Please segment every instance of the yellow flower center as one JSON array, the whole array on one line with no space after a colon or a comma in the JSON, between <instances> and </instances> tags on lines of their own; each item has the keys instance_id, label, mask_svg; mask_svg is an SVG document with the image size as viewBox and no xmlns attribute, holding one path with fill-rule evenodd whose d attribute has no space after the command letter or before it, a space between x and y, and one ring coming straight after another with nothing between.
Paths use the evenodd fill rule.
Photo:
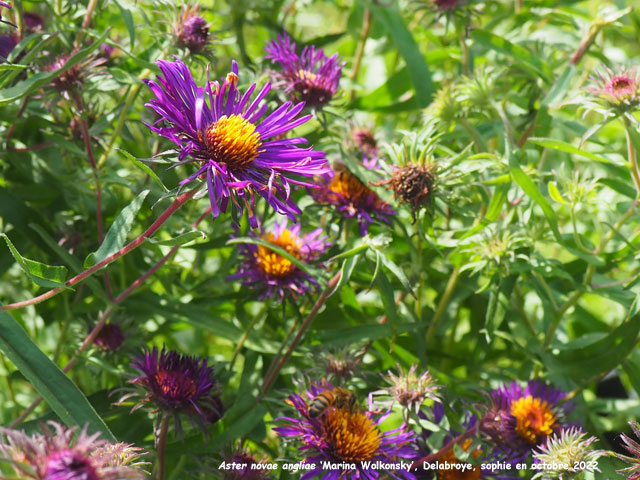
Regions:
<instances>
[{"instance_id":1,"label":"yellow flower center","mask_svg":"<svg viewBox=\"0 0 640 480\"><path fill-rule=\"evenodd\" d=\"M208 154L211 158L220 163L224 163L232 169L242 168L254 161L258 154L261 143L259 134L256 130L255 125L240 115L233 114L227 117L225 114L207 128L205 142Z\"/></svg>"},{"instance_id":2,"label":"yellow flower center","mask_svg":"<svg viewBox=\"0 0 640 480\"><path fill-rule=\"evenodd\" d=\"M289 260L261 245L260 245L254 255L257 262L258 267L265 275L275 277L281 278L285 277L295 270L295 265ZM285 229L278 238L270 232L261 237L266 241L282 248L295 257L300 258L301 241L296 235L292 234L289 230Z\"/></svg>"},{"instance_id":3,"label":"yellow flower center","mask_svg":"<svg viewBox=\"0 0 640 480\"><path fill-rule=\"evenodd\" d=\"M300 78L309 82L310 83L314 83L315 79L316 80L317 76L315 73L302 69L298 70L298 72Z\"/></svg>"},{"instance_id":4,"label":"yellow flower center","mask_svg":"<svg viewBox=\"0 0 640 480\"><path fill-rule=\"evenodd\" d=\"M371 459L378 450L381 443L381 434L376 425L361 412L350 413L348 410L332 408L325 413L323 427L324 439L334 455L342 461L349 462L365 461Z\"/></svg>"},{"instance_id":5,"label":"yellow flower center","mask_svg":"<svg viewBox=\"0 0 640 480\"><path fill-rule=\"evenodd\" d=\"M437 474L437 480L477 480L481 479L481 470L479 466L473 466L472 469L459 470L453 469L446 470L444 469L438 469ZM440 460L441 463L456 464L463 463L456 457L452 447L444 454ZM472 439L467 439L461 444L462 450L467 451L472 443ZM482 453L481 449L476 449L471 454L474 458L478 458Z\"/></svg>"},{"instance_id":6,"label":"yellow flower center","mask_svg":"<svg viewBox=\"0 0 640 480\"><path fill-rule=\"evenodd\" d=\"M513 402L511 406L511 413L516 419L516 432L532 445L537 445L548 436L552 434L556 423L556 416L547 402L529 395Z\"/></svg>"},{"instance_id":7,"label":"yellow flower center","mask_svg":"<svg viewBox=\"0 0 640 480\"><path fill-rule=\"evenodd\" d=\"M361 182L356 176L352 174L346 169L338 170L328 185L328 189L337 194L342 196L352 203L358 203L366 200L367 197L374 192Z\"/></svg>"},{"instance_id":8,"label":"yellow flower center","mask_svg":"<svg viewBox=\"0 0 640 480\"><path fill-rule=\"evenodd\" d=\"M164 370L160 370L155 376L155 379L162 392L162 394L168 397L173 398L190 399L197 392L196 383L190 378L177 378L178 374Z\"/></svg>"}]
</instances>

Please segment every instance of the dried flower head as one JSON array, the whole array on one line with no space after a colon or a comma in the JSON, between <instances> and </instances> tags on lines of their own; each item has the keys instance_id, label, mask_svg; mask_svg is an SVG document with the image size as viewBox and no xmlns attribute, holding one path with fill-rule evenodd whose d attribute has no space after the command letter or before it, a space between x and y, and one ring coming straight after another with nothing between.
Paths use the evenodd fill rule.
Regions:
<instances>
[{"instance_id":1,"label":"dried flower head","mask_svg":"<svg viewBox=\"0 0 640 480\"><path fill-rule=\"evenodd\" d=\"M67 428L57 422L48 422L49 427L42 425L42 432L30 436L20 431L0 427L0 453L3 463L7 463L17 476L12 478L44 480L108 480L141 479L147 478L142 468L141 456L147 454L140 449L123 443L114 444L98 439L99 433L88 435L85 427L79 434L76 428Z\"/></svg>"},{"instance_id":2,"label":"dried flower head","mask_svg":"<svg viewBox=\"0 0 640 480\"><path fill-rule=\"evenodd\" d=\"M300 55L296 54L296 43L291 41L287 34L283 32L277 39L266 45L265 49L267 53L266 59L270 59L280 65L282 71L275 74L278 85L283 87L293 101L304 101L306 105L319 108L327 104L337 92L343 64L337 54L327 58L322 49L317 49L313 46L304 47Z\"/></svg>"},{"instance_id":3,"label":"dried flower head","mask_svg":"<svg viewBox=\"0 0 640 480\"><path fill-rule=\"evenodd\" d=\"M370 396L368 408L364 411L347 409L331 406L321 415L311 418L309 414L309 405L299 394L292 394L287 402L295 407L301 418L284 417L276 419L285 425L274 429L280 436L296 438L301 444L300 451L306 454L305 463L314 464L314 469L306 471L305 478L319 477L323 479L354 478L376 479L390 473L396 478L402 477L413 480L414 475L404 470L396 470L376 469L376 462L380 461L382 465L399 463L400 460L415 458L417 452L410 446L415 434L406 431L406 425L383 433L380 428L381 423L389 414L381 414L375 409ZM325 383L321 387L313 385L306 393L306 398L310 401L325 390L332 390L332 386ZM330 462L335 468L327 470L322 469L322 461Z\"/></svg>"},{"instance_id":4,"label":"dried flower head","mask_svg":"<svg viewBox=\"0 0 640 480\"><path fill-rule=\"evenodd\" d=\"M591 450L590 445L597 441L596 437L585 438L587 434L577 427L571 427L551 436L546 443L533 452L534 463L544 465L543 469L531 478L568 480L580 476L583 471L600 471L597 467L597 459L606 454L603 450Z\"/></svg>"},{"instance_id":5,"label":"dried flower head","mask_svg":"<svg viewBox=\"0 0 640 480\"><path fill-rule=\"evenodd\" d=\"M593 85L588 88L591 93L609 107L618 110L626 110L636 108L640 102L640 75L635 68L628 68L617 73L605 67L604 71L597 73L593 79Z\"/></svg>"},{"instance_id":6,"label":"dried flower head","mask_svg":"<svg viewBox=\"0 0 640 480\"><path fill-rule=\"evenodd\" d=\"M265 117L267 106L261 104L271 88L267 83L254 100L249 101L257 85L253 84L243 95L237 90L238 76L237 64L233 62L232 71L220 86L217 82L208 82L204 88L197 86L188 67L182 61L169 62L161 60L157 64L162 72L157 81L145 80L155 96L148 104L161 118L152 125L148 125L151 130L175 143L180 153L175 166L192 163L197 164L197 171L179 183L183 185L199 179L205 180L214 219L227 210L230 199L241 213L246 206L251 224L254 229L258 224L254 214L255 194L261 195L279 213L285 215L294 221L300 210L290 197L291 184L310 185L288 175L313 176L327 171L324 153L308 148L300 148L306 141L300 138L283 139L282 135L309 120L311 115L298 118L304 104L293 105L287 102Z\"/></svg>"},{"instance_id":7,"label":"dried flower head","mask_svg":"<svg viewBox=\"0 0 640 480\"><path fill-rule=\"evenodd\" d=\"M288 259L265 246L246 243L238 245L245 259L239 265L238 272L228 278L241 280L247 286L261 291L261 298L273 297L280 301L290 297L296 298L318 287L318 283L313 277L301 269ZM300 235L300 225L289 226L286 220L280 223L276 223L270 231L263 231L261 236L262 240L281 248L294 257L304 263L314 262L326 251L330 244L326 235L322 235L323 230L319 228L305 235Z\"/></svg>"},{"instance_id":8,"label":"dried flower head","mask_svg":"<svg viewBox=\"0 0 640 480\"><path fill-rule=\"evenodd\" d=\"M335 379L342 384L344 380L352 378L359 371L362 364L362 360L363 350L354 353L352 349L347 347L328 351L323 351L319 352L314 361L318 364L321 375L330 380Z\"/></svg>"},{"instance_id":9,"label":"dried flower head","mask_svg":"<svg viewBox=\"0 0 640 480\"><path fill-rule=\"evenodd\" d=\"M399 375L395 375L392 371L388 371L388 375L383 378L392 386L380 391L380 393L389 393L394 400L404 407L417 413L426 400L430 400L436 402L441 402L438 392L441 388L427 370L417 376L417 364L413 364L408 371L404 371L398 364Z\"/></svg>"},{"instance_id":10,"label":"dried flower head","mask_svg":"<svg viewBox=\"0 0 640 480\"><path fill-rule=\"evenodd\" d=\"M421 165L412 164L395 169L390 180L390 186L394 193L394 197L404 203L411 205L414 218L418 209L429 202L434 186L435 175L434 168L431 164Z\"/></svg>"},{"instance_id":11,"label":"dried flower head","mask_svg":"<svg viewBox=\"0 0 640 480\"><path fill-rule=\"evenodd\" d=\"M200 10L199 6L190 6L184 5L178 17L178 20L174 28L174 32L179 46L189 49L193 53L199 53L206 49L210 39L209 30L209 26L207 22L200 14Z\"/></svg>"},{"instance_id":12,"label":"dried flower head","mask_svg":"<svg viewBox=\"0 0 640 480\"><path fill-rule=\"evenodd\" d=\"M636 480L640 479L640 445L630 437L624 434L621 434L621 438L624 444L623 448L631 454L630 456L614 453L615 457L631 465L623 469L617 470L618 473L628 475L626 480ZM631 421L628 423L637 439L640 439L640 423Z\"/></svg>"},{"instance_id":13,"label":"dried flower head","mask_svg":"<svg viewBox=\"0 0 640 480\"><path fill-rule=\"evenodd\" d=\"M208 426L216 422L222 417L224 410L219 394L219 384L212 367L208 365L208 360L183 355L175 351L167 351L163 349L160 353L155 346L152 351L144 350L142 357L135 358L131 366L143 374L129 381L134 385L141 388L141 392L134 392L124 396L119 403L134 397L140 401L131 411L148 404L168 415L174 416L177 431L181 433L179 415L185 415L206 434Z\"/></svg>"},{"instance_id":14,"label":"dried flower head","mask_svg":"<svg viewBox=\"0 0 640 480\"><path fill-rule=\"evenodd\" d=\"M334 170L317 179L320 189L310 189L309 192L316 202L334 206L345 218L355 217L359 223L361 235L365 235L368 231L368 226L374 221L374 217L389 224L388 217L395 214L394 210L373 191L343 165L338 165Z\"/></svg>"}]
</instances>

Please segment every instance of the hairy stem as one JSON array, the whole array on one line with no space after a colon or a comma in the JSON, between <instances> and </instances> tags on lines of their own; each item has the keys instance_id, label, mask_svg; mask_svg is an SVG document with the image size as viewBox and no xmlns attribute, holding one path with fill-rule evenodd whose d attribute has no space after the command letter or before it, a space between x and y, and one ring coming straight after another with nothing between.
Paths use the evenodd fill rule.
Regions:
<instances>
[{"instance_id":1,"label":"hairy stem","mask_svg":"<svg viewBox=\"0 0 640 480\"><path fill-rule=\"evenodd\" d=\"M158 465L157 476L157 480L164 480L165 466L165 453L166 439L167 439L170 416L171 415L165 414L160 427L160 431L156 439L157 451L157 459Z\"/></svg>"},{"instance_id":2,"label":"hairy stem","mask_svg":"<svg viewBox=\"0 0 640 480\"><path fill-rule=\"evenodd\" d=\"M262 387L262 394L266 394L271 387L278 373L282 368L290 356L305 332L312 322L319 310L324 304L338 283L341 277L341 272L337 272L329 281L326 288L320 295L309 313L301 325L297 333L289 347L269 376L265 378Z\"/></svg>"}]
</instances>

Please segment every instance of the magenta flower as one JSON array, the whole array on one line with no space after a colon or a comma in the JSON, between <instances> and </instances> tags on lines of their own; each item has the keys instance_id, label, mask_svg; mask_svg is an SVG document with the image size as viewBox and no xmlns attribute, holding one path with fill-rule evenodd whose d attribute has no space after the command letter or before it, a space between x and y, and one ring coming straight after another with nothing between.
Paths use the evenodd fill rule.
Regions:
<instances>
[{"instance_id":1,"label":"magenta flower","mask_svg":"<svg viewBox=\"0 0 640 480\"><path fill-rule=\"evenodd\" d=\"M43 480L103 480L146 479L147 477L141 467L144 463L138 460L144 453L141 449L122 443L111 444L105 440L99 440L99 433L89 436L85 429L76 435L77 428L68 429L55 422L48 422L52 429L42 426L43 432L29 436L23 432L0 427L0 456L3 463L7 463L17 476L12 478Z\"/></svg>"},{"instance_id":2,"label":"magenta flower","mask_svg":"<svg viewBox=\"0 0 640 480\"><path fill-rule=\"evenodd\" d=\"M173 415L178 432L180 432L179 415L185 415L190 418L195 426L206 432L207 426L217 421L222 417L224 410L219 394L218 380L215 376L213 367L207 365L207 360L183 355L175 351L159 351L155 346L152 351L144 350L142 357L135 358L131 366L142 374L129 382L141 388L142 392L129 394L121 399L120 403L130 398L138 397L142 401L131 410L136 410L146 404L151 404L168 415Z\"/></svg>"},{"instance_id":3,"label":"magenta flower","mask_svg":"<svg viewBox=\"0 0 640 480\"><path fill-rule=\"evenodd\" d=\"M284 134L309 120L310 115L297 118L305 105L287 102L266 116L267 106L261 103L270 90L270 83L266 84L251 103L250 99L256 87L254 83L243 95L237 90L238 74L237 64L233 62L232 71L221 84L207 81L205 88L197 86L188 67L179 60L172 62L160 60L158 64L162 72L157 81L145 80L155 96L148 104L161 118L152 125L148 125L151 130L169 139L178 146L179 153L177 165L196 163L197 171L179 183L182 185L205 178L214 219L226 210L230 199L240 212L247 207L252 228L258 227L254 214L255 194L262 196L278 212L293 220L300 210L290 197L291 184L310 185L289 175L311 176L327 171L325 153L309 148L299 148L307 141L302 138L281 138Z\"/></svg>"},{"instance_id":4,"label":"magenta flower","mask_svg":"<svg viewBox=\"0 0 640 480\"><path fill-rule=\"evenodd\" d=\"M625 434L621 434L621 438L624 444L621 446L631 454L630 456L618 454L615 454L616 457L631 465L623 469L617 470L617 473L628 474L627 480L636 480L640 479L640 445L633 439ZM640 439L640 424L632 421L629 423L637 439Z\"/></svg>"},{"instance_id":5,"label":"magenta flower","mask_svg":"<svg viewBox=\"0 0 640 480\"><path fill-rule=\"evenodd\" d=\"M387 223L391 222L388 217L396 213L394 209L380 198L377 194L362 182L344 166L337 170L329 172L318 179L320 189L310 189L309 192L316 202L323 204L332 205L346 218L355 217L359 223L361 235L367 234L369 225L374 222L374 217Z\"/></svg>"},{"instance_id":6,"label":"magenta flower","mask_svg":"<svg viewBox=\"0 0 640 480\"><path fill-rule=\"evenodd\" d=\"M481 420L480 430L487 435L495 447L498 455L502 454L507 458L515 463L526 459L534 448L545 444L548 438L562 429L566 425L565 418L571 408L562 402L567 394L537 381L530 381L524 388L515 382L505 385L491 392L492 404Z\"/></svg>"},{"instance_id":7,"label":"magenta flower","mask_svg":"<svg viewBox=\"0 0 640 480\"><path fill-rule=\"evenodd\" d=\"M354 411L331 406L322 414L314 418L309 417L309 405L299 394L292 394L287 401L296 408L300 418L284 417L276 419L285 425L274 429L280 436L294 438L301 444L299 450L305 454L304 463L314 465L313 469L307 471L299 480L305 480L318 476L324 480L353 479L377 479L388 475L397 479L403 478L411 480L415 480L415 476L407 470L400 469L386 470L384 464L397 464L403 461L408 465L416 456L416 452L411 446L415 434L406 431L406 425L384 432L380 431L380 425L389 415L390 411L382 413L374 407L371 396L369 396L368 408L362 412L356 407ZM324 383L322 387L315 385L305 394L309 402L323 391L333 389L331 385Z\"/></svg>"},{"instance_id":8,"label":"magenta flower","mask_svg":"<svg viewBox=\"0 0 640 480\"><path fill-rule=\"evenodd\" d=\"M640 102L640 75L636 69L630 68L616 72L606 68L593 79L593 84L588 90L607 105L616 109L624 110L636 107Z\"/></svg>"},{"instance_id":9,"label":"magenta flower","mask_svg":"<svg viewBox=\"0 0 640 480\"><path fill-rule=\"evenodd\" d=\"M118 350L124 342L125 338L122 329L118 324L112 323L108 323L103 326L94 340L94 344L105 350L112 351Z\"/></svg>"},{"instance_id":10,"label":"magenta flower","mask_svg":"<svg viewBox=\"0 0 640 480\"><path fill-rule=\"evenodd\" d=\"M188 48L192 52L201 52L206 48L209 41L209 26L206 20L200 16L200 9L196 6L191 7L186 5L182 7L176 26L174 28L178 43L180 46Z\"/></svg>"},{"instance_id":11,"label":"magenta flower","mask_svg":"<svg viewBox=\"0 0 640 480\"><path fill-rule=\"evenodd\" d=\"M252 244L240 244L241 251L244 255L244 260L240 265L237 273L228 278L233 279L240 279L246 286L262 291L261 298L271 297L281 301L290 296L296 298L318 287L317 281L310 275L299 268L292 262L264 246ZM288 226L286 220L280 223L276 223L273 229L262 233L261 238L283 249L303 263L315 262L329 247L328 237L322 234L323 230L319 228L305 235L300 235L300 225Z\"/></svg>"},{"instance_id":12,"label":"magenta flower","mask_svg":"<svg viewBox=\"0 0 640 480\"><path fill-rule=\"evenodd\" d=\"M296 44L284 33L277 39L266 45L265 49L267 53L266 59L270 59L279 64L282 70L276 74L278 84L284 86L286 92L293 101L304 101L307 105L318 108L328 103L337 92L343 64L337 54L327 58L322 49L317 49L313 46L303 48L300 55L296 55Z\"/></svg>"}]
</instances>

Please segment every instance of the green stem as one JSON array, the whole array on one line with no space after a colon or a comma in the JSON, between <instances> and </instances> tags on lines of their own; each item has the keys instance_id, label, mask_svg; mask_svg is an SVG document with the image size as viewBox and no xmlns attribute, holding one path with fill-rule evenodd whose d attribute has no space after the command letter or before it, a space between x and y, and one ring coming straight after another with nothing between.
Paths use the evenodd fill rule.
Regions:
<instances>
[{"instance_id":1,"label":"green stem","mask_svg":"<svg viewBox=\"0 0 640 480\"><path fill-rule=\"evenodd\" d=\"M460 267L455 267L449 279L445 289L426 335L426 343L429 345L435 333L437 327L445 311L452 296L460 276Z\"/></svg>"},{"instance_id":2,"label":"green stem","mask_svg":"<svg viewBox=\"0 0 640 480\"><path fill-rule=\"evenodd\" d=\"M367 8L364 12L363 24L361 32L360 39L355 51L352 71L349 77L354 81L356 81L364 52L366 43L371 27L371 11ZM350 95L352 101L355 97L355 90L352 89Z\"/></svg>"},{"instance_id":3,"label":"green stem","mask_svg":"<svg viewBox=\"0 0 640 480\"><path fill-rule=\"evenodd\" d=\"M470 124L466 118L461 118L459 121L462 126L465 130L470 136L475 146L478 153L488 151L486 143L480 134L475 127Z\"/></svg>"},{"instance_id":4,"label":"green stem","mask_svg":"<svg viewBox=\"0 0 640 480\"><path fill-rule=\"evenodd\" d=\"M514 286L514 297L516 306L524 322L525 326L529 332L533 337L537 336L533 323L525 311L523 297L517 282L516 282Z\"/></svg>"}]
</instances>

